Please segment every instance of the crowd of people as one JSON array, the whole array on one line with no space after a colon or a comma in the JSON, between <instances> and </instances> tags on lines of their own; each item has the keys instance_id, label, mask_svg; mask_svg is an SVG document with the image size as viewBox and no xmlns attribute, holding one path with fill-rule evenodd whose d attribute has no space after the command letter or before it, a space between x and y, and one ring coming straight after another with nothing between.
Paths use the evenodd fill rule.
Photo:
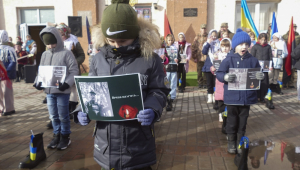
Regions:
<instances>
[{"instance_id":1,"label":"crowd of people","mask_svg":"<svg viewBox=\"0 0 300 170\"><path fill-rule=\"evenodd\" d=\"M160 37L157 27L149 22L137 17L135 10L126 1L116 0L104 10L100 24L93 27L92 34L93 47L96 54L91 58L89 76L103 76L139 73L147 78L147 83L141 85L143 96L144 110L140 110L136 120L128 121L110 122L96 121L94 132L95 140L94 159L104 169L130 169L149 170L150 166L156 163L155 148L154 123L159 121L165 107L167 112L173 110L173 103L176 98L176 91L184 93L186 86L186 74L189 70L189 62L197 62L198 84L200 89L207 89L207 103L213 103L213 107L219 115L219 121L223 123L222 132L227 134L228 144L228 152L233 154L242 152L237 145L246 132L247 119L249 115L250 105L260 102L267 102L266 106L270 109L274 109L273 104L266 97L270 89L282 95L279 79L280 70L284 68L285 59L288 54L286 43L287 37L278 33L270 35L270 31L259 34L256 41L255 34L248 30L237 29L235 34L228 30L228 23L222 23L219 32L215 28L206 33L206 24L202 24L200 30L192 43L188 43L184 33L180 32L177 36L178 42L173 34L168 34L165 39ZM70 121L74 114L74 121L84 126L90 123L89 116L78 107L78 96L74 82L74 76L80 75L80 65L85 61L85 54L76 36L72 35L69 27L62 23L54 27L46 27L40 33L40 37L46 47L46 51L42 54L40 66L66 66L66 76L64 82L58 83L58 88L50 87L45 87L36 79L33 86L38 90L43 90L46 94L45 103L47 103L50 120L49 127L53 128L53 138L46 148L62 150L67 149L71 142L70 136L71 132ZM29 34L24 44L18 36L15 46L5 30L0 30L0 107L1 115L5 116L15 113L12 86L13 81L20 82L24 77L24 65L35 63L36 44ZM259 61L273 61L268 72L256 71L253 77L261 82L259 90L229 90L228 84L235 82L238 75L228 71L233 68L261 68ZM300 44L291 54L294 61L292 76L298 69L297 89L300 90ZM38 157L34 161L29 158L20 165L24 168L32 168L45 157ZM285 86L289 88L294 88L293 77ZM161 48L165 50L160 56L152 51ZM218 69L214 64L215 60L221 61ZM300 92L297 98L300 102ZM297 27L293 25L295 32Z\"/></svg>"}]
</instances>

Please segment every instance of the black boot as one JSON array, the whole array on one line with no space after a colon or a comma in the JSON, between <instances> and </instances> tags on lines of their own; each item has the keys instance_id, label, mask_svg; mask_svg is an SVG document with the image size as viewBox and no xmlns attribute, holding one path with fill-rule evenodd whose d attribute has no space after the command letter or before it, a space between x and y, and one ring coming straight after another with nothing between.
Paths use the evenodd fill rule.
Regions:
<instances>
[{"instance_id":1,"label":"black boot","mask_svg":"<svg viewBox=\"0 0 300 170\"><path fill-rule=\"evenodd\" d=\"M236 143L237 149L237 153L240 154L243 152L241 151L243 150L239 149L239 144L241 139L244 135L244 133L237 133L237 142L236 140L237 145Z\"/></svg>"},{"instance_id":2,"label":"black boot","mask_svg":"<svg viewBox=\"0 0 300 170\"><path fill-rule=\"evenodd\" d=\"M276 84L269 84L269 86L272 92L274 92L279 93L277 91Z\"/></svg>"},{"instance_id":3,"label":"black boot","mask_svg":"<svg viewBox=\"0 0 300 170\"><path fill-rule=\"evenodd\" d=\"M50 121L46 126L48 127L46 128L53 129L52 121L50 119Z\"/></svg>"},{"instance_id":4,"label":"black boot","mask_svg":"<svg viewBox=\"0 0 300 170\"><path fill-rule=\"evenodd\" d=\"M223 116L223 120L221 132L224 134L228 134L226 132L226 126L227 116L226 118L223 114L222 118Z\"/></svg>"},{"instance_id":5,"label":"black boot","mask_svg":"<svg viewBox=\"0 0 300 170\"><path fill-rule=\"evenodd\" d=\"M266 103L266 107L270 109L275 109L275 105L274 107L272 100L267 100Z\"/></svg>"},{"instance_id":6,"label":"black boot","mask_svg":"<svg viewBox=\"0 0 300 170\"><path fill-rule=\"evenodd\" d=\"M232 154L236 154L236 147L237 149L236 145L237 135L235 134L227 134L228 140L228 152Z\"/></svg>"},{"instance_id":7,"label":"black boot","mask_svg":"<svg viewBox=\"0 0 300 170\"><path fill-rule=\"evenodd\" d=\"M43 104L46 104L47 102L47 97L45 97L44 101L43 99Z\"/></svg>"},{"instance_id":8,"label":"black boot","mask_svg":"<svg viewBox=\"0 0 300 170\"><path fill-rule=\"evenodd\" d=\"M20 82L20 78L18 76L15 81L16 82Z\"/></svg>"},{"instance_id":9,"label":"black boot","mask_svg":"<svg viewBox=\"0 0 300 170\"><path fill-rule=\"evenodd\" d=\"M282 92L279 84L276 84L277 93L281 95L284 94Z\"/></svg>"},{"instance_id":10,"label":"black boot","mask_svg":"<svg viewBox=\"0 0 300 170\"><path fill-rule=\"evenodd\" d=\"M60 139L58 146L57 147L58 150L62 150L67 149L67 147L71 144L71 140L70 139L69 134L63 135L62 133Z\"/></svg>"},{"instance_id":11,"label":"black boot","mask_svg":"<svg viewBox=\"0 0 300 170\"><path fill-rule=\"evenodd\" d=\"M172 107L173 100L168 98L167 101L166 111L172 111L173 105Z\"/></svg>"},{"instance_id":12,"label":"black boot","mask_svg":"<svg viewBox=\"0 0 300 170\"><path fill-rule=\"evenodd\" d=\"M216 99L215 102L213 106L214 111L215 110L218 110L219 109L218 102Z\"/></svg>"},{"instance_id":13,"label":"black boot","mask_svg":"<svg viewBox=\"0 0 300 170\"><path fill-rule=\"evenodd\" d=\"M20 162L19 167L20 168L22 168L31 169L35 167L42 161L46 159L46 155L44 150L43 139L43 133L39 133L41 134L32 135L31 137L30 148L30 154L23 160L25 161Z\"/></svg>"}]
</instances>

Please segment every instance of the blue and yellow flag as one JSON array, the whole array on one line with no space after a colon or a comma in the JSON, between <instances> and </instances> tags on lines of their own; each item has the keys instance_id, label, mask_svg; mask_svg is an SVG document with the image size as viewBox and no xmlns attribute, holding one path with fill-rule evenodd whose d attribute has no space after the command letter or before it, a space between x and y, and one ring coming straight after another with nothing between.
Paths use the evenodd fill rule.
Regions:
<instances>
[{"instance_id":1,"label":"blue and yellow flag","mask_svg":"<svg viewBox=\"0 0 300 170\"><path fill-rule=\"evenodd\" d=\"M278 29L276 20L275 16L275 12L273 12L272 24L271 29L271 36L270 34L271 38L272 41L273 36L272 35L277 32L278 32Z\"/></svg>"},{"instance_id":2,"label":"blue and yellow flag","mask_svg":"<svg viewBox=\"0 0 300 170\"><path fill-rule=\"evenodd\" d=\"M257 39L259 34L253 21L250 13L248 8L246 0L242 0L241 3L241 27L248 28L250 28L252 32L256 35L256 37Z\"/></svg>"},{"instance_id":3,"label":"blue and yellow flag","mask_svg":"<svg viewBox=\"0 0 300 170\"><path fill-rule=\"evenodd\" d=\"M33 145L33 141L34 135L31 135L30 148L30 158L33 162L34 161L36 160L36 157L37 147L34 147Z\"/></svg>"}]
</instances>

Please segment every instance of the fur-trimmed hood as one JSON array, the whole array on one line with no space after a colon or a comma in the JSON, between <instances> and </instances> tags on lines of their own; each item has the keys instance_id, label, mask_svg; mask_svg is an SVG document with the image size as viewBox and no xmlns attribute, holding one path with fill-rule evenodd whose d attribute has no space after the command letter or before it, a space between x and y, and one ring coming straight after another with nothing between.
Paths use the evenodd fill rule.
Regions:
<instances>
[{"instance_id":1,"label":"fur-trimmed hood","mask_svg":"<svg viewBox=\"0 0 300 170\"><path fill-rule=\"evenodd\" d=\"M139 42L142 56L148 58L153 56L153 52L155 48L156 49L160 48L161 40L160 42L160 37L157 26L142 18L138 18L138 23L140 27L139 36ZM98 48L102 47L108 43L105 37L102 32L101 27L101 23L97 25L92 27L92 37L93 47L96 49L100 49Z\"/></svg>"}]
</instances>

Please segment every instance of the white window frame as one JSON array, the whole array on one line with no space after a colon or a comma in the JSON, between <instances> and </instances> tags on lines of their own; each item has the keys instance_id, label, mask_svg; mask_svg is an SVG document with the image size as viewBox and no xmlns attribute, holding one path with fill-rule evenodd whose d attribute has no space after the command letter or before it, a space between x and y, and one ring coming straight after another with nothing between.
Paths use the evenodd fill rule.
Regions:
<instances>
[{"instance_id":1,"label":"white window frame","mask_svg":"<svg viewBox=\"0 0 300 170\"><path fill-rule=\"evenodd\" d=\"M27 26L45 26L48 24L46 23L40 23L40 9L53 9L55 13L55 8L53 7L42 7L38 8L34 7L29 7L27 8L19 8L18 11L19 24L23 24L21 20L21 10L32 9L36 9L37 13L37 23L27 24L26 22ZM55 17L54 18L55 20Z\"/></svg>"}]
</instances>

